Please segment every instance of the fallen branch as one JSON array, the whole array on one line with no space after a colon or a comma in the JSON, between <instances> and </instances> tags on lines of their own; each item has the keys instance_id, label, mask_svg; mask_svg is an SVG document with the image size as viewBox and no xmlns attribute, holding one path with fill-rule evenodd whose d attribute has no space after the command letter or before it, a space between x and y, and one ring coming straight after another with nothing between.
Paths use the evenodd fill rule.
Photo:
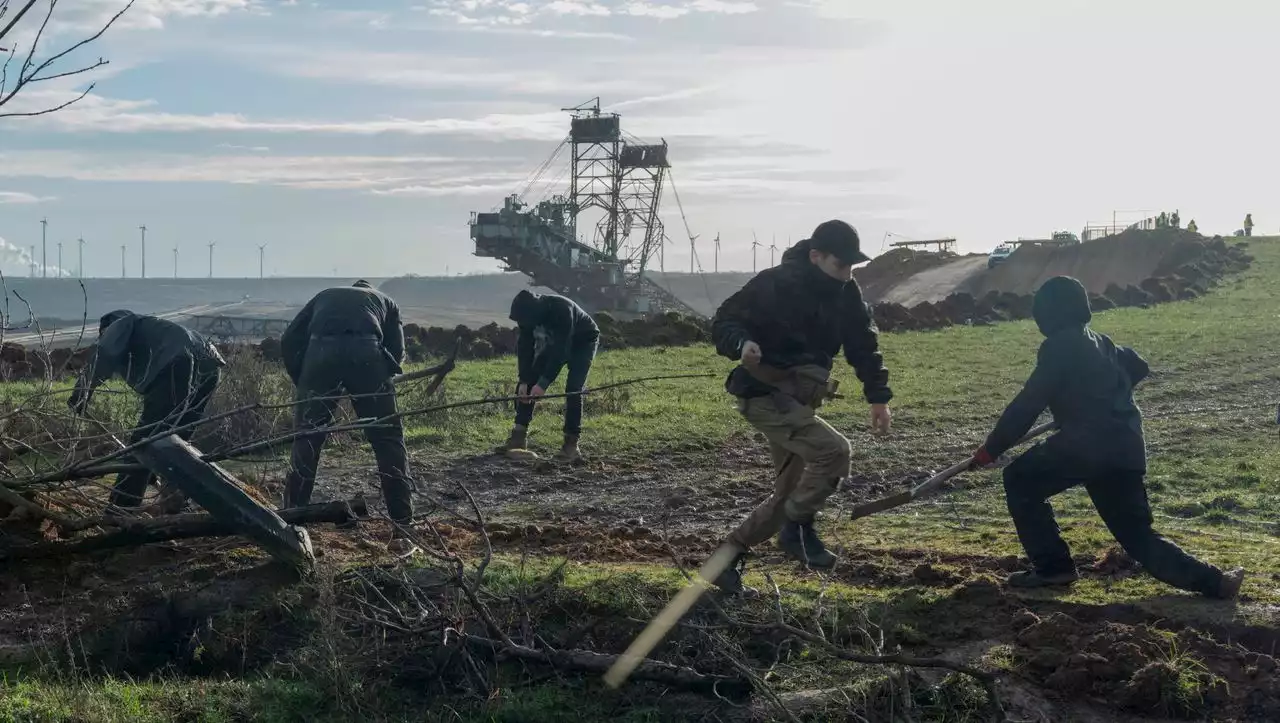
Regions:
<instances>
[{"instance_id":1,"label":"fallen branch","mask_svg":"<svg viewBox=\"0 0 1280 723\"><path fill-rule=\"evenodd\" d=\"M561 670L598 674L603 674L615 664L620 656L578 649L568 650L540 650L517 644L466 634L461 634L467 643L487 649L497 655L546 664ZM753 686L746 677L707 675L690 668L651 659L645 659L636 666L631 675L635 679L650 681L684 689L705 692L729 692L742 695L749 693Z\"/></svg>"},{"instance_id":2,"label":"fallen branch","mask_svg":"<svg viewBox=\"0 0 1280 723\"><path fill-rule=\"evenodd\" d=\"M70 542L46 542L0 550L0 560L9 560L56 557L179 539L230 536L241 534L239 529L206 513L192 513L147 519L137 518L101 518L91 522L118 527L117 531ZM365 499L358 497L349 501L336 501L283 510L277 513L289 525L350 522L368 515Z\"/></svg>"}]
</instances>

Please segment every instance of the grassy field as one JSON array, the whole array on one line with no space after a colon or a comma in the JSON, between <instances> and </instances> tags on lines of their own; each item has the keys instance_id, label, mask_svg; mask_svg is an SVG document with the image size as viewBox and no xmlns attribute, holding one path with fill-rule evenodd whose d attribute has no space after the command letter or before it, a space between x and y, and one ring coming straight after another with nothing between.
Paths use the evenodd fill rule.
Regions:
<instances>
[{"instance_id":1,"label":"grassy field","mask_svg":"<svg viewBox=\"0 0 1280 723\"><path fill-rule=\"evenodd\" d=\"M1022 657L1004 611L1030 610L1041 617L1065 610L1080 618L1120 621L1141 631L1185 627L1226 640L1253 628L1275 631L1280 607L1280 456L1276 444L1276 403L1280 398L1280 299L1273 280L1280 274L1280 239L1258 239L1249 248L1256 258L1251 270L1195 301L1098 313L1093 327L1144 354L1154 371L1137 396L1145 412L1151 465L1148 482L1158 528L1212 563L1249 569L1241 603L1223 604L1181 594L1133 570L1107 571L1103 563L1114 544L1082 491L1067 492L1054 502L1064 534L1088 572L1070 591L999 595L983 607L970 607L974 581L999 580L1022 554L1007 517L997 471L969 474L947 495L850 524L838 512L867 493L858 486L874 481L891 488L972 452L1030 371L1041 336L1030 322L881 336L894 394L895 431L881 439L867 433L867 410L848 366L837 367L847 398L824 406L823 415L854 440L854 481L835 496L821 527L852 564L821 576L784 564L767 544L747 580L766 590L776 580L786 616L847 640L872 625L886 634L888 646L936 651L993 640L975 655L1014 684L1047 689L1049 700L1091 697L1054 687ZM584 614L611 621L593 642L616 653L682 582L664 556L616 542L612 528L654 506L675 478L699 496L727 500L718 514L710 504L673 518L675 530L697 539L679 550L692 558L710 552L731 521L768 490L762 445L738 416L721 385L731 364L705 347L603 352L592 371L592 385L654 375L712 372L712 377L648 382L589 397L583 445L592 462L553 494L499 496L506 481L477 457L505 437L513 410L497 403L410 418L410 451L435 491L472 466L489 476L466 478L492 520L519 523L555 518L573 534L602 532L601 543L575 547L560 540L523 550L501 546L488 578L494 596L543 576L560 560L569 559L561 586L536 619L550 640ZM227 680L162 676L134 681L113 677L18 676L0 689L0 720L343 720L332 686L282 669ZM360 715L371 720L553 721L572 709L577 720L730 720L731 710L700 700L696 714L647 688L613 693L586 679L537 676L516 681L488 699L440 696L427 713L371 684L383 706L365 700ZM877 711L879 671L846 663L800 645L759 651L747 633L727 640L778 693L851 684L866 685L861 711ZM508 394L514 385L512 359L461 364L433 400L410 388L401 393L402 409ZM1200 659L1179 654L1176 639L1169 652L1182 674L1173 690L1186 698L1174 717L1232 719L1195 680ZM972 693L951 683L917 695L916 719L965 720L977 713ZM226 409L249 395L283 401L289 390L282 380L262 371L218 403ZM534 419L531 447L547 453L559 444L560 404L549 401ZM368 453L345 441L335 463L344 469L369 467ZM513 464L498 469L522 479L561 479ZM582 517L578 506L607 493L604 513ZM771 601L746 604L742 615L768 617ZM11 399L30 391L12 387L2 393ZM612 488L625 474L627 489ZM680 645L663 648L678 657Z\"/></svg>"}]
</instances>

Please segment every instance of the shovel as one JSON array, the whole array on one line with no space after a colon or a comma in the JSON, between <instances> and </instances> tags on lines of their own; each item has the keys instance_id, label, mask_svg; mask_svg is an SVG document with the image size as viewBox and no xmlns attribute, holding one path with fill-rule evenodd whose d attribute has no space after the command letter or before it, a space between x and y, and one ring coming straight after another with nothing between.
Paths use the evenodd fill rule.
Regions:
<instances>
[{"instance_id":1,"label":"shovel","mask_svg":"<svg viewBox=\"0 0 1280 723\"><path fill-rule=\"evenodd\" d=\"M854 507L850 512L849 520L858 519L907 504L931 492L948 480L967 470L974 460L972 456L936 474L924 482L906 491L892 495ZM1056 428L1056 422L1049 422L1034 428L1018 441L1015 446L1026 442Z\"/></svg>"}]
</instances>

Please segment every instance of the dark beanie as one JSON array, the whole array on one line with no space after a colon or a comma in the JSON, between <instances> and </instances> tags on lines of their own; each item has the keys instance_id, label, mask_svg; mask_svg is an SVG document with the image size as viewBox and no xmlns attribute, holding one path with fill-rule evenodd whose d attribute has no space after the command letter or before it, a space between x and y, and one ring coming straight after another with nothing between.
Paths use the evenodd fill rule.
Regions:
<instances>
[{"instance_id":1,"label":"dark beanie","mask_svg":"<svg viewBox=\"0 0 1280 723\"><path fill-rule=\"evenodd\" d=\"M353 283L352 287L367 288L372 288L371 284L367 280L361 279Z\"/></svg>"},{"instance_id":2,"label":"dark beanie","mask_svg":"<svg viewBox=\"0 0 1280 723\"><path fill-rule=\"evenodd\" d=\"M860 241L857 231L849 224L840 220L831 220L819 224L812 233L810 239L810 248L826 253L832 254L843 261L849 263L860 263L871 260L860 251Z\"/></svg>"},{"instance_id":3,"label":"dark beanie","mask_svg":"<svg viewBox=\"0 0 1280 723\"><path fill-rule=\"evenodd\" d=\"M119 320L133 315L133 311L123 310L115 310L103 315L100 319L99 335L102 335L110 325Z\"/></svg>"},{"instance_id":4,"label":"dark beanie","mask_svg":"<svg viewBox=\"0 0 1280 723\"><path fill-rule=\"evenodd\" d=\"M1033 316L1042 334L1047 336L1067 328L1084 326L1090 322L1091 314L1088 293L1084 286L1075 278L1064 276L1056 276L1046 281L1035 294L1033 304Z\"/></svg>"},{"instance_id":5,"label":"dark beanie","mask_svg":"<svg viewBox=\"0 0 1280 723\"><path fill-rule=\"evenodd\" d=\"M509 318L519 325L528 326L534 326L538 323L539 302L540 296L526 289L521 289L513 299L510 311Z\"/></svg>"}]
</instances>

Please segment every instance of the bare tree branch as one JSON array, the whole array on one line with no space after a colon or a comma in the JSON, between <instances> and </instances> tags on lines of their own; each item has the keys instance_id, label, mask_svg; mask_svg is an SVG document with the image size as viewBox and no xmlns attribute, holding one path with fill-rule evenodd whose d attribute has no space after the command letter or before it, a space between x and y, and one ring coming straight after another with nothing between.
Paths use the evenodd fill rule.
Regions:
<instances>
[{"instance_id":1,"label":"bare tree branch","mask_svg":"<svg viewBox=\"0 0 1280 723\"><path fill-rule=\"evenodd\" d=\"M107 60L100 57L95 62L67 70L55 70L53 66L71 54L102 37L132 6L136 0L130 0L95 32L64 49L48 55L45 59L37 61L36 57L59 0L48 0L48 9L26 52L11 89L8 89L8 68L17 53L17 44L0 46L0 51L9 53L0 69L0 108L7 104L29 85L80 75L109 64ZM53 113L66 108L83 99L95 88L92 83L76 97L51 107L32 111L0 112L0 118L13 117L31 117ZM15 29L26 13L36 4L37 0L28 0L25 4L0 32L0 43ZM7 8L7 1L0 9Z\"/></svg>"}]
</instances>

